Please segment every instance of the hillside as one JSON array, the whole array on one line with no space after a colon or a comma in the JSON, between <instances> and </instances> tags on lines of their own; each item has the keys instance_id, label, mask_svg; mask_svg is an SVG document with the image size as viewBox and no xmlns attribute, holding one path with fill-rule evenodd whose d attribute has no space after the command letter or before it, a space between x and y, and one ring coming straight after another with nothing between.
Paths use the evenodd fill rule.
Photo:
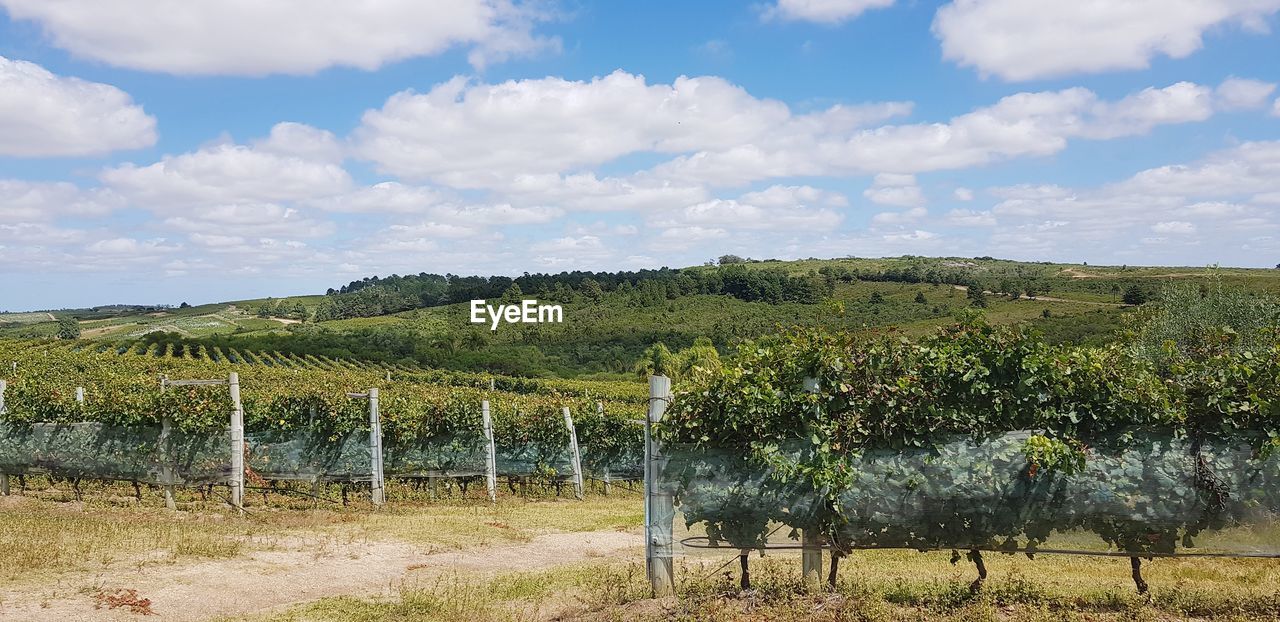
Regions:
<instances>
[{"instance_id":1,"label":"hillside","mask_svg":"<svg viewBox=\"0 0 1280 622\"><path fill-rule=\"evenodd\" d=\"M626 375L647 346L661 342L673 348L687 347L704 336L724 353L740 341L791 326L815 326L880 332L894 330L913 335L926 333L976 305L969 290L984 290L982 311L992 323L1029 322L1052 342L1097 343L1112 340L1135 302L1153 299L1167 280L1218 281L1253 292L1280 293L1280 271L1224 268L1099 266L1019 262L984 258L907 258L762 261L725 257L720 265L621 273L570 273L483 278L430 275L365 279L317 296L249 300L130 313L127 307L114 315L101 309L0 315L0 336L49 338L59 334L58 318L75 318L83 339L127 343L185 343L391 362L412 365L537 376ZM563 324L504 324L495 331L469 322L470 298L532 298L563 305Z\"/></svg>"}]
</instances>

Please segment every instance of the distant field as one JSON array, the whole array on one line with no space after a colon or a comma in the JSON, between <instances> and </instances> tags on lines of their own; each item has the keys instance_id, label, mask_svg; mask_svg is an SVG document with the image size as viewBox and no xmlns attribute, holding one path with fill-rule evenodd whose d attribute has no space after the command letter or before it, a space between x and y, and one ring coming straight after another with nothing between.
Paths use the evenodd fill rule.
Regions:
<instances>
[{"instance_id":1,"label":"distant field","mask_svg":"<svg viewBox=\"0 0 1280 622\"><path fill-rule=\"evenodd\" d=\"M44 312L30 312L26 313L0 313L0 324L10 323L23 324L30 324L55 321L55 319L50 313Z\"/></svg>"}]
</instances>

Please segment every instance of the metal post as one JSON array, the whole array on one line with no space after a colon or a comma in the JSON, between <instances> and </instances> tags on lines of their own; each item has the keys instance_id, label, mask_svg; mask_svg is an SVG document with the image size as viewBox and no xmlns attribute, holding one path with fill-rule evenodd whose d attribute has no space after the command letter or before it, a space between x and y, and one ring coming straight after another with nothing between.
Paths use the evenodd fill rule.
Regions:
<instances>
[{"instance_id":1,"label":"metal post","mask_svg":"<svg viewBox=\"0 0 1280 622\"><path fill-rule=\"evenodd\" d=\"M244 430L243 409L241 399L238 373L231 371L228 382L233 408L231 415L230 433L231 439L231 462L232 472L229 484L231 493L230 500L233 506L243 513L244 485L245 466L244 461Z\"/></svg>"},{"instance_id":2,"label":"metal post","mask_svg":"<svg viewBox=\"0 0 1280 622\"><path fill-rule=\"evenodd\" d=\"M565 424L569 434L571 456L571 460L573 471L573 479L575 490L575 495L578 500L584 500L584 484L579 447L575 429L569 407L563 407L563 413Z\"/></svg>"},{"instance_id":3,"label":"metal post","mask_svg":"<svg viewBox=\"0 0 1280 622\"><path fill-rule=\"evenodd\" d=\"M648 576L655 596L666 596L674 594L673 544L674 504L669 488L661 482L667 460L662 453L661 445L653 435L653 427L663 419L671 394L671 380L664 376L650 376L649 410L645 429L646 445L646 557Z\"/></svg>"},{"instance_id":4,"label":"metal post","mask_svg":"<svg viewBox=\"0 0 1280 622\"><path fill-rule=\"evenodd\" d=\"M5 394L7 387L7 381L0 379L0 414L6 413L5 398Z\"/></svg>"},{"instance_id":5,"label":"metal post","mask_svg":"<svg viewBox=\"0 0 1280 622\"><path fill-rule=\"evenodd\" d=\"M75 398L78 403L84 403L85 399L85 392L84 387L77 387L76 389Z\"/></svg>"},{"instance_id":6,"label":"metal post","mask_svg":"<svg viewBox=\"0 0 1280 622\"><path fill-rule=\"evenodd\" d=\"M496 470L496 452L493 427L489 401L483 400L482 405L483 428L486 444L486 479L487 491L491 502L496 502L497 475Z\"/></svg>"},{"instance_id":7,"label":"metal post","mask_svg":"<svg viewBox=\"0 0 1280 622\"><path fill-rule=\"evenodd\" d=\"M370 441L372 469L372 478L371 483L372 501L375 506L380 507L385 504L384 469L383 470L382 439L379 409L379 389L371 388L368 393L370 425Z\"/></svg>"},{"instance_id":8,"label":"metal post","mask_svg":"<svg viewBox=\"0 0 1280 622\"><path fill-rule=\"evenodd\" d=\"M822 551L819 533L813 529L804 529L802 533L802 574L805 584L812 586L820 586L822 578ZM817 394L819 385L817 378L804 378L804 392L812 394Z\"/></svg>"}]
</instances>

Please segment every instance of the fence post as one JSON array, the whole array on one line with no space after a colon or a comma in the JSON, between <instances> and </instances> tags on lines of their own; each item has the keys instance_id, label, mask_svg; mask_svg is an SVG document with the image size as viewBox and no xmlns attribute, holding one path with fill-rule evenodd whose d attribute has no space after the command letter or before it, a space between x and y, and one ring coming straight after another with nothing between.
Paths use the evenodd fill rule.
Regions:
<instances>
[{"instance_id":1,"label":"fence post","mask_svg":"<svg viewBox=\"0 0 1280 622\"><path fill-rule=\"evenodd\" d=\"M76 387L76 391L75 398L78 403L83 403L85 400L85 392L84 387Z\"/></svg>"},{"instance_id":2,"label":"fence post","mask_svg":"<svg viewBox=\"0 0 1280 622\"><path fill-rule=\"evenodd\" d=\"M660 482L667 461L662 452L661 445L653 435L653 426L663 419L671 394L671 381L667 376L650 376L650 389L649 408L645 428L646 454L645 500L646 536L646 558L648 575L654 596L667 596L673 594L673 536L674 508L673 499L668 487Z\"/></svg>"},{"instance_id":3,"label":"fence post","mask_svg":"<svg viewBox=\"0 0 1280 622\"><path fill-rule=\"evenodd\" d=\"M372 478L371 482L372 502L377 508L385 505L385 488L382 449L382 439L379 408L379 389L371 388L368 393L369 407L371 461L372 465Z\"/></svg>"},{"instance_id":4,"label":"fence post","mask_svg":"<svg viewBox=\"0 0 1280 622\"><path fill-rule=\"evenodd\" d=\"M822 566L822 551L819 533L813 529L803 529L802 534L802 575L805 583L810 586L817 586L821 584ZM804 392L816 395L819 387L817 378L804 378Z\"/></svg>"},{"instance_id":5,"label":"fence post","mask_svg":"<svg viewBox=\"0 0 1280 622\"><path fill-rule=\"evenodd\" d=\"M490 403L485 399L482 403L482 414L484 433L486 444L486 479L487 491L491 502L496 504L496 488L497 484L496 461L496 453L493 427L490 409Z\"/></svg>"},{"instance_id":6,"label":"fence post","mask_svg":"<svg viewBox=\"0 0 1280 622\"><path fill-rule=\"evenodd\" d=\"M233 405L231 416L230 434L231 438L231 479L229 483L231 495L230 500L232 505L243 514L243 506L245 479L244 451L245 447L243 411L240 392L239 376L237 372L231 372L228 380L230 395Z\"/></svg>"},{"instance_id":7,"label":"fence post","mask_svg":"<svg viewBox=\"0 0 1280 622\"><path fill-rule=\"evenodd\" d=\"M563 407L563 413L566 427L569 434L571 457L575 490L575 495L578 500L584 500L584 484L579 447L576 432L569 407Z\"/></svg>"},{"instance_id":8,"label":"fence post","mask_svg":"<svg viewBox=\"0 0 1280 622\"><path fill-rule=\"evenodd\" d=\"M0 496L9 496L10 493L9 478L8 474L0 473ZM0 378L0 415L6 412L4 396L7 388L7 381ZM16 361L13 366L16 372Z\"/></svg>"},{"instance_id":9,"label":"fence post","mask_svg":"<svg viewBox=\"0 0 1280 622\"><path fill-rule=\"evenodd\" d=\"M607 463L603 466L603 492L606 496L610 494L611 490L611 465ZM596 405L598 418L602 420L604 415L604 410L603 403L597 400Z\"/></svg>"}]
</instances>

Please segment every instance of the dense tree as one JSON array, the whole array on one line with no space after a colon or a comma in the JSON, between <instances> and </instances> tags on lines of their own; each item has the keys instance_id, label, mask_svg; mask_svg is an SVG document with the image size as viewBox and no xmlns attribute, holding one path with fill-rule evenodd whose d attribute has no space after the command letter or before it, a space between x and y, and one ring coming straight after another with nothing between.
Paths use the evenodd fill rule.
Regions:
<instances>
[{"instance_id":1,"label":"dense tree","mask_svg":"<svg viewBox=\"0 0 1280 622\"><path fill-rule=\"evenodd\" d=\"M81 335L81 329L77 319L70 317L63 317L58 319L58 326L57 335L58 339L67 340L72 340L79 339Z\"/></svg>"},{"instance_id":2,"label":"dense tree","mask_svg":"<svg viewBox=\"0 0 1280 622\"><path fill-rule=\"evenodd\" d=\"M1147 294L1142 288L1135 284L1125 288L1122 298L1122 303L1129 305L1140 305L1147 302Z\"/></svg>"},{"instance_id":3,"label":"dense tree","mask_svg":"<svg viewBox=\"0 0 1280 622\"><path fill-rule=\"evenodd\" d=\"M928 301L923 292L917 292L915 297L914 302L918 304L927 304Z\"/></svg>"}]
</instances>

